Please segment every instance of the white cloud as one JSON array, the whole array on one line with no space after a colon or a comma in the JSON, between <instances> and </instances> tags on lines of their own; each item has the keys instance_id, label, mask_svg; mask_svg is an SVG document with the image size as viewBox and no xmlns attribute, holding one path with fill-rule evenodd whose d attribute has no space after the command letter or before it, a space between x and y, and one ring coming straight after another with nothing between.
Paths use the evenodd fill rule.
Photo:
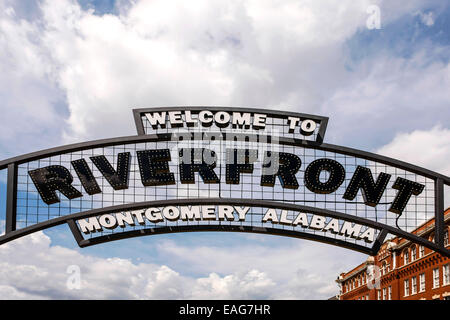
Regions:
<instances>
[{"instance_id":1,"label":"white cloud","mask_svg":"<svg viewBox=\"0 0 450 320\"><path fill-rule=\"evenodd\" d=\"M30 300L43 299L43 297L36 295L22 292L18 290L12 286L0 285L0 297L5 300Z\"/></svg>"},{"instance_id":2,"label":"white cloud","mask_svg":"<svg viewBox=\"0 0 450 320\"><path fill-rule=\"evenodd\" d=\"M354 74L355 80L349 84L338 89L324 104L322 110L329 110L331 119L329 130L333 130L333 136L327 136L331 141L341 143L345 141L363 149L370 149L387 144L396 133L417 129L422 130L427 129L437 124L446 125L443 115L449 115L450 96L447 89L450 85L450 67L448 63L432 59L434 52L442 49L436 48L430 48L415 53L411 58L392 57L383 54L372 59L361 62L358 66L359 72Z\"/></svg>"},{"instance_id":3,"label":"white cloud","mask_svg":"<svg viewBox=\"0 0 450 320\"><path fill-rule=\"evenodd\" d=\"M418 14L422 23L427 26L429 27L434 25L435 20L434 15L432 11L428 11L430 12L422 13L424 12L419 12Z\"/></svg>"},{"instance_id":4,"label":"white cloud","mask_svg":"<svg viewBox=\"0 0 450 320\"><path fill-rule=\"evenodd\" d=\"M42 137L32 143L33 148L82 140L133 134L135 130L130 110L134 107L177 105L225 105L276 108L280 107L332 116L333 142L358 136L344 129L358 124L355 130L362 131L363 126L373 129L373 125L361 117L368 115L380 119L389 131L395 130L392 119L402 112L420 112L426 104L438 112L448 104L448 96L443 95L448 85L448 65L436 63L424 68L425 55L417 55L414 60L390 59L388 54L378 54L375 59L349 69L343 43L366 25L368 6L373 3L381 5L383 19L391 20L404 14L421 11L422 3L413 1L401 5L380 1L284 1L238 1L222 2L198 1L188 6L182 1L139 1L118 5L119 15L95 15L92 10L83 11L75 0L42 1L40 14L26 20L14 17L14 10L24 12L24 8L4 0L0 31L4 36L0 45L3 50L2 67L7 72L1 77L3 94L7 102L2 108L9 125L3 129L5 146L14 138L22 137L14 147L29 151L32 137ZM427 89L431 101L417 93ZM416 124L409 119L405 124L410 130ZM437 121L430 111L427 118Z\"/></svg>"},{"instance_id":5,"label":"white cloud","mask_svg":"<svg viewBox=\"0 0 450 320\"><path fill-rule=\"evenodd\" d=\"M0 220L0 236L4 235L5 231L5 220Z\"/></svg>"},{"instance_id":6,"label":"white cloud","mask_svg":"<svg viewBox=\"0 0 450 320\"><path fill-rule=\"evenodd\" d=\"M64 101L64 96L57 87L56 83L51 76L52 63L49 57L49 51L39 43L40 29L34 24L24 19L19 19L13 7L6 5L0 0L0 98L2 102L0 107L2 123L0 127L0 144L3 156L12 156L16 152L30 152L42 147L50 147L52 143L60 142L59 136L62 128L61 115L65 110L57 110L57 106Z\"/></svg>"},{"instance_id":7,"label":"white cloud","mask_svg":"<svg viewBox=\"0 0 450 320\"><path fill-rule=\"evenodd\" d=\"M322 245L308 243L307 247L292 243L285 248L261 246L225 247L220 248L197 246L192 247L182 246L169 242L160 246L159 251L167 261L175 261L176 268L148 263L134 263L127 259L113 258L102 258L86 255L79 251L51 245L51 239L41 231L0 246L0 289L2 299L160 299L324 299L338 292L334 282L339 272L360 260L364 255L359 254L346 263L339 261L339 250L328 250ZM71 265L79 265L81 282L80 290L67 288L66 282L74 274L66 272ZM198 277L185 275L189 272L189 265L197 271ZM323 264L324 259L332 259L333 263Z\"/></svg>"},{"instance_id":8,"label":"white cloud","mask_svg":"<svg viewBox=\"0 0 450 320\"><path fill-rule=\"evenodd\" d=\"M348 60L343 44L365 25L367 6L374 3L381 6L382 27L402 15L420 11L425 4L421 1L396 2L390 1L231 1L223 2L199 1L195 3L140 0L119 9L120 15L95 15L90 11L84 11L72 0L42 1L41 11L27 10L23 2L0 0L0 91L2 119L0 130L2 157L71 141L135 134L130 108L172 105L225 105L292 109L331 117L326 141L352 143L367 149L388 143L396 132L423 132L417 137L410 133L403 136L410 146L403 151L400 139L378 151L448 174L448 167L441 158L428 158L415 148L417 141L429 148L428 138L438 138L430 153L440 157L450 149L439 135L448 136L447 128L424 131L449 117L449 63L434 60L435 53L447 50L438 46L415 53L411 59L392 57L386 48L369 61L353 64ZM172 243L162 244L169 261L199 269L202 275L197 278L185 276L180 268L148 264L136 264L124 259L103 259L84 255L76 251L50 245L50 240L41 232L0 247L0 259L4 271L0 271L0 296L24 298L248 298L325 298L336 292L334 280L338 273L363 261L363 255L346 252L344 261L341 250L316 244L283 246L278 242L272 247L251 245L218 250L212 246L196 246L192 248ZM66 267L71 264L81 265L83 283L80 291L66 289Z\"/></svg>"},{"instance_id":9,"label":"white cloud","mask_svg":"<svg viewBox=\"0 0 450 320\"><path fill-rule=\"evenodd\" d=\"M275 290L276 292L276 283L271 280L266 274L254 269L245 273L228 275L224 277L220 277L217 273L212 273L206 278L202 278L198 279L196 288L195 286L192 293L197 299L209 299L215 296L219 296L223 299L234 299L238 296L242 299L264 299L271 298Z\"/></svg>"},{"instance_id":10,"label":"white cloud","mask_svg":"<svg viewBox=\"0 0 450 320\"><path fill-rule=\"evenodd\" d=\"M362 131L363 126L374 129L370 122L363 121L359 110L365 110L380 119L389 131L395 130L392 119L400 113L424 109L425 97L416 93L427 89L432 100L427 104L437 112L448 105L448 97L443 95L448 84L448 65L435 64L422 69L423 55L410 62L380 54L375 59L349 69L343 43L366 25L368 5L375 4L381 5L382 17L388 22L407 13L420 12L424 4L414 0L402 5L383 1L268 1L233 1L225 2L197 1L187 6L184 1L152 1L118 2L116 15L95 15L92 10L82 10L75 0L41 1L40 10L32 10L9 0L3 0L0 30L4 36L0 45L3 50L1 67L7 71L0 79L6 101L1 108L9 126L3 128L4 145L10 145L11 138L19 142L8 149L21 148L17 151L89 139L135 134L130 108L136 107L179 105L220 105L283 108L332 116L333 142L362 135L349 133L345 128L360 124L355 130ZM29 12L39 12L20 20L15 12ZM410 129L416 124L410 120L403 124ZM427 118L437 121L430 111Z\"/></svg>"},{"instance_id":11,"label":"white cloud","mask_svg":"<svg viewBox=\"0 0 450 320\"><path fill-rule=\"evenodd\" d=\"M366 255L338 248L312 242L293 239L289 240L284 239L278 240L277 237L260 235L256 238L265 239L263 242L250 238L236 247L232 245L201 245L192 246L169 241L162 242L158 246L158 251L162 253L166 261L170 261L174 264L182 266L188 273L208 273L212 271L222 274L245 274L251 265L260 272L264 272L269 278L265 282L273 281L274 285L270 287L270 298L281 299L326 299L339 291L334 281L340 272L351 268L364 261ZM345 251L347 261L339 259Z\"/></svg>"},{"instance_id":12,"label":"white cloud","mask_svg":"<svg viewBox=\"0 0 450 320\"><path fill-rule=\"evenodd\" d=\"M450 163L448 160L450 157L450 129L439 126L435 126L428 130L417 130L407 133L398 133L390 143L376 150L376 152L380 154L413 163L431 170L433 170L445 175L450 175Z\"/></svg>"},{"instance_id":13,"label":"white cloud","mask_svg":"<svg viewBox=\"0 0 450 320\"><path fill-rule=\"evenodd\" d=\"M54 299L80 298L90 299L195 299L200 297L212 299L237 297L242 298L250 297L261 293L263 297L267 298L269 294L267 288L273 285L264 273L254 270L239 274L232 274L222 277L213 273L206 278L195 279L183 276L166 266L161 266L150 264L135 264L126 259L112 258L104 259L84 255L76 251L58 246L51 246L50 238L40 232L0 246L0 289L3 299L25 298ZM76 265L80 267L81 284L80 290L70 289L65 285L72 273L67 273L67 268L71 265Z\"/></svg>"},{"instance_id":14,"label":"white cloud","mask_svg":"<svg viewBox=\"0 0 450 320\"><path fill-rule=\"evenodd\" d=\"M43 45L52 49L52 57L58 66L58 81L66 93L70 111L68 135L75 139L90 137L130 134L133 130L130 107L170 105L231 105L269 106L302 101L302 106L307 109L317 106L328 86L333 88L346 71L341 63L338 46L365 20L365 2L349 5L350 1L317 5L316 1L276 3L271 1L221 2L198 1L188 6L182 1L139 1L120 16L107 15L97 16L81 10L76 3L67 1L45 1L43 7L46 28L43 37ZM320 71L333 72L334 76L322 78L320 90L311 86L310 76ZM117 119L124 119L125 123L118 126Z\"/></svg>"},{"instance_id":15,"label":"white cloud","mask_svg":"<svg viewBox=\"0 0 450 320\"><path fill-rule=\"evenodd\" d=\"M389 143L375 151L377 153L397 159L405 161L445 175L450 176L450 164L448 160L450 157L450 129L436 126L428 130L417 130L407 133L400 133ZM450 188L446 187L444 196L445 204L445 208L450 207Z\"/></svg>"}]
</instances>

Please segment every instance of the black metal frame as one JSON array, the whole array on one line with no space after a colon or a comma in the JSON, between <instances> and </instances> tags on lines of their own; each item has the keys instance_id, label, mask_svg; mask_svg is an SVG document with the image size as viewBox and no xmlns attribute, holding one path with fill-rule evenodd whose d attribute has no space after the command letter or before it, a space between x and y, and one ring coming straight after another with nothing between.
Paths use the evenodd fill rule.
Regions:
<instances>
[{"instance_id":1,"label":"black metal frame","mask_svg":"<svg viewBox=\"0 0 450 320\"><path fill-rule=\"evenodd\" d=\"M215 112L219 111L236 112L244 113L245 112L254 114L257 113L265 114L274 118L286 118L290 116L302 119L310 119L315 121L320 124L320 126L315 143L322 143L324 139L325 134L329 118L327 117L308 114L292 112L271 110L254 108L225 107L219 106L188 106L178 107L174 107L152 108L147 108L133 109L133 115L138 135L146 135L142 120L142 116L149 112L178 111L190 111L195 114L203 110L207 110Z\"/></svg>"},{"instance_id":2,"label":"black metal frame","mask_svg":"<svg viewBox=\"0 0 450 320\"><path fill-rule=\"evenodd\" d=\"M160 134L145 134L140 116L146 112L177 110L223 110L244 112L261 113L279 117L293 116L307 118L322 121L319 135L323 140L328 118L302 114L259 109L208 107L173 107L153 109L133 109L134 116L139 135L135 136L130 136L79 143L39 151L0 161L0 170L8 169L6 224L6 234L0 237L0 245L28 234L64 223L68 223L80 247L134 236L166 232L205 231L236 231L274 234L308 239L337 245L369 254L376 254L388 232L425 246L450 258L450 250L445 248L443 236L444 232L444 185L450 185L450 177L401 161L372 153L336 145L320 143L320 141L309 141L301 139L281 137L277 140L280 145L295 146L333 152L373 161L405 170L433 180L435 184L435 244L415 235L393 227L362 218L328 210L271 201L230 199L179 199L129 204L92 210L53 219L18 230L16 230L17 169L20 164L61 154L89 149L132 143L171 141L172 135L168 133ZM379 236L372 248L365 247L326 237L299 232L272 228L261 229L245 226L241 227L233 226L216 226L174 227L140 230L105 236L87 241L82 238L74 221L80 218L97 215L103 213L142 208L148 206L175 204L228 203L240 204L244 200L246 205L252 204L260 207L287 208L291 210L307 210L311 212L362 224L380 230ZM245 135L252 136L259 142L259 137L263 137L266 141L270 141L270 137L252 134Z\"/></svg>"},{"instance_id":3,"label":"black metal frame","mask_svg":"<svg viewBox=\"0 0 450 320\"><path fill-rule=\"evenodd\" d=\"M429 242L422 238L399 229L363 218L347 214L319 208L289 203L282 203L275 201L244 199L204 198L202 199L179 199L150 201L91 210L78 214L67 216L68 219L74 222L79 219L100 215L106 213L112 213L124 211L144 209L150 207L176 206L179 205L231 205L270 208L300 212L305 212L352 222L356 223L379 230L379 234L372 248L366 247L341 240L314 234L297 231L283 229L251 226L210 225L172 226L143 229L129 231L100 236L92 239L84 239L78 243L80 247L84 247L96 244L132 237L155 234L168 233L198 231L221 231L252 232L292 237L313 240L325 243L336 245L357 251L373 255L377 253L380 246L389 232L426 246L434 250L443 254L448 254L449 252L444 251L437 245L432 244L430 247ZM78 229L71 228L75 238L79 239L83 237Z\"/></svg>"}]
</instances>

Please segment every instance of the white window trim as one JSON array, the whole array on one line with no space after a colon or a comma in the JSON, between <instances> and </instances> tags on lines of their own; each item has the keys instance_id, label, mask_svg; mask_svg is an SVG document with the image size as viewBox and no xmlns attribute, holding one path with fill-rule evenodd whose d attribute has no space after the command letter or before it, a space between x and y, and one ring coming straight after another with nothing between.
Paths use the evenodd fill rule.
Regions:
<instances>
[{"instance_id":1,"label":"white window trim","mask_svg":"<svg viewBox=\"0 0 450 320\"><path fill-rule=\"evenodd\" d=\"M422 245L420 245L419 248L419 258L423 258L425 255L425 247Z\"/></svg>"},{"instance_id":2,"label":"white window trim","mask_svg":"<svg viewBox=\"0 0 450 320\"><path fill-rule=\"evenodd\" d=\"M415 262L413 261L417 260L417 248L414 246L415 247L411 248L411 262Z\"/></svg>"},{"instance_id":3,"label":"white window trim","mask_svg":"<svg viewBox=\"0 0 450 320\"><path fill-rule=\"evenodd\" d=\"M423 273L419 275L419 293L425 292L426 290L426 278L425 273ZM423 288L422 285L421 279L420 281L422 275L423 275L423 280L424 278L423 284Z\"/></svg>"},{"instance_id":4,"label":"white window trim","mask_svg":"<svg viewBox=\"0 0 450 320\"><path fill-rule=\"evenodd\" d=\"M417 277L415 276L416 277L412 277L411 280L411 295L413 295L417 294ZM415 285L414 287L414 283L413 279L415 279Z\"/></svg>"},{"instance_id":5,"label":"white window trim","mask_svg":"<svg viewBox=\"0 0 450 320\"><path fill-rule=\"evenodd\" d=\"M443 284L442 284L443 286L450 285L450 264L446 264L445 266L444 264L442 268L443 274ZM445 272L445 268L447 266L447 280L446 282Z\"/></svg>"},{"instance_id":6,"label":"white window trim","mask_svg":"<svg viewBox=\"0 0 450 320\"><path fill-rule=\"evenodd\" d=\"M440 281L439 268L435 268L434 270L433 268L433 289L439 288L440 286ZM437 271L437 277L438 283L436 286L436 282L435 279L436 281L435 273L436 275L435 271Z\"/></svg>"},{"instance_id":7,"label":"white window trim","mask_svg":"<svg viewBox=\"0 0 450 320\"><path fill-rule=\"evenodd\" d=\"M409 293L410 289L409 284L409 279L405 279L404 282L404 296L406 297L410 295ZM409 290L406 290L407 289Z\"/></svg>"}]
</instances>

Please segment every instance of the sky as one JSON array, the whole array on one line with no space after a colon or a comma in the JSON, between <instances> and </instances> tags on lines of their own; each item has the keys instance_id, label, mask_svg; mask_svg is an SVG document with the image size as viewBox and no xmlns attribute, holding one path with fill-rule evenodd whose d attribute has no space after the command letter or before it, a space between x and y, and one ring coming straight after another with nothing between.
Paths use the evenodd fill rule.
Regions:
<instances>
[{"instance_id":1,"label":"sky","mask_svg":"<svg viewBox=\"0 0 450 320\"><path fill-rule=\"evenodd\" d=\"M0 159L69 143L136 134L131 110L135 108L182 105L215 105L277 109L328 116L329 122L325 142L366 150L406 161L450 176L450 6L447 0L412 1L250 0L215 1L101 0L0 0ZM8 299L326 299L339 292L335 278L368 258L363 254L332 246L304 240L259 235L210 233L175 234L125 240L79 249L66 225L30 235L0 246L0 298ZM75 288L69 284L79 274L80 286ZM6 188L2 178L0 189Z\"/></svg>"}]
</instances>

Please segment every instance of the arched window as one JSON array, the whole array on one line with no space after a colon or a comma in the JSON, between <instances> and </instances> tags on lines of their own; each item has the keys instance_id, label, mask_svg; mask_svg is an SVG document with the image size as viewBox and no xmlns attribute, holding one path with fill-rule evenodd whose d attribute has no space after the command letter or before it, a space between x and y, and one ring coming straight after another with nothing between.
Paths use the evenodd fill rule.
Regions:
<instances>
[{"instance_id":1,"label":"arched window","mask_svg":"<svg viewBox=\"0 0 450 320\"><path fill-rule=\"evenodd\" d=\"M434 242L435 240L435 236L433 232L430 236L430 237L429 241Z\"/></svg>"},{"instance_id":2,"label":"arched window","mask_svg":"<svg viewBox=\"0 0 450 320\"><path fill-rule=\"evenodd\" d=\"M425 254L425 247L422 245L420 245L419 248L419 258L422 258Z\"/></svg>"},{"instance_id":3,"label":"arched window","mask_svg":"<svg viewBox=\"0 0 450 320\"><path fill-rule=\"evenodd\" d=\"M404 263L405 265L409 263L409 250L407 249L405 249L403 253L404 255Z\"/></svg>"},{"instance_id":4,"label":"arched window","mask_svg":"<svg viewBox=\"0 0 450 320\"><path fill-rule=\"evenodd\" d=\"M449 235L448 228L444 233L444 246L447 246L449 243Z\"/></svg>"},{"instance_id":5,"label":"arched window","mask_svg":"<svg viewBox=\"0 0 450 320\"><path fill-rule=\"evenodd\" d=\"M415 261L417 257L417 249L415 245L413 245L411 249L411 261Z\"/></svg>"}]
</instances>

